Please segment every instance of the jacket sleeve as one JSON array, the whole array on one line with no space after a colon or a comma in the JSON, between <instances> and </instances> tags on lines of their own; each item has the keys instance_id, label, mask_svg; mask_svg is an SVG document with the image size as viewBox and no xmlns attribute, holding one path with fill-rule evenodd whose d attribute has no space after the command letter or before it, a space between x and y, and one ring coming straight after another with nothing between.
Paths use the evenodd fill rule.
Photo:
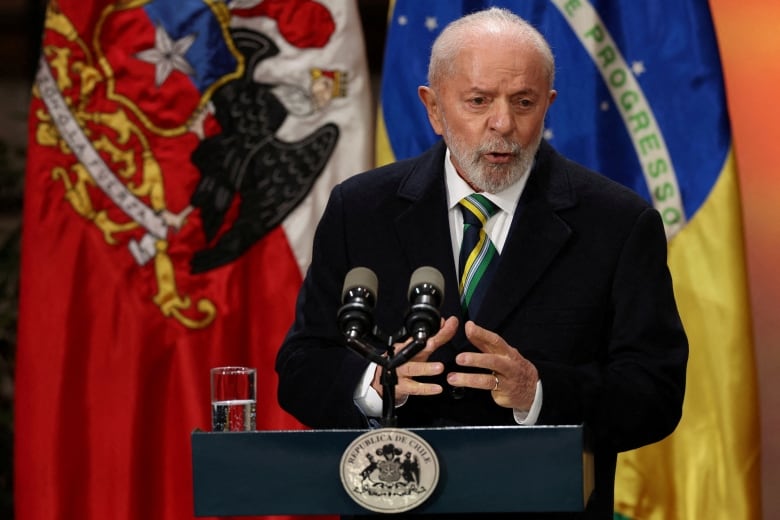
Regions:
<instances>
[{"instance_id":1,"label":"jacket sleeve","mask_svg":"<svg viewBox=\"0 0 780 520\"><path fill-rule=\"evenodd\" d=\"M544 389L544 401L539 423L558 424L584 422L595 437L596 442L615 451L625 451L660 440L672 432L680 420L684 395L688 344L675 302L671 278L667 265L666 238L660 217L655 210L649 208L639 214L620 252L614 274L610 294L610 320L606 348L600 350L600 358L585 364L568 366L540 361L537 366Z\"/></svg>"},{"instance_id":2,"label":"jacket sleeve","mask_svg":"<svg viewBox=\"0 0 780 520\"><path fill-rule=\"evenodd\" d=\"M307 426L315 428L361 428L367 425L366 419L353 402L353 393L369 363L346 347L337 325L337 314L340 304L339 300L345 274L350 269L345 239L342 199L338 185L333 191L315 234L312 260L298 297L294 322L277 355L276 368L279 378L278 395L280 406Z\"/></svg>"}]
</instances>

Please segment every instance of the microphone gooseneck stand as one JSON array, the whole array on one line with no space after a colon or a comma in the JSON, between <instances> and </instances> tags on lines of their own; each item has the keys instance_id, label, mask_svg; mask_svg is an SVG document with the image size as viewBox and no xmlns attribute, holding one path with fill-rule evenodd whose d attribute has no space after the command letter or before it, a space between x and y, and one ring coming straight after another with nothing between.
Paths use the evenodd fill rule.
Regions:
<instances>
[{"instance_id":1,"label":"microphone gooseneck stand","mask_svg":"<svg viewBox=\"0 0 780 520\"><path fill-rule=\"evenodd\" d=\"M354 334L350 334L346 338L347 346L362 356L379 365L382 369L380 380L383 390L383 409L381 423L383 427L394 427L397 423L397 417L395 413L395 388L398 382L397 368L410 359L426 346L427 336L420 334L408 344L396 355L392 337L389 338L390 342L386 347L386 355L377 354L373 347Z\"/></svg>"}]
</instances>

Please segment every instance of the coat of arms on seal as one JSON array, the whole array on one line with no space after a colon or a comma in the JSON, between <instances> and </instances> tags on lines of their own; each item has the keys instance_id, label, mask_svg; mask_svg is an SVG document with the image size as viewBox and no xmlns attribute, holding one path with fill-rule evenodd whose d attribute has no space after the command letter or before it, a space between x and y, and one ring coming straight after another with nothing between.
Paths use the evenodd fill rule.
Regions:
<instances>
[{"instance_id":1,"label":"coat of arms on seal","mask_svg":"<svg viewBox=\"0 0 780 520\"><path fill-rule=\"evenodd\" d=\"M417 434L407 430L392 428L382 428L361 434L350 444L343 454L340 466L342 484L352 499L366 509L380 513L398 513L410 510L418 506L430 496L438 483L439 475L439 464L437 456L428 443Z\"/></svg>"}]
</instances>

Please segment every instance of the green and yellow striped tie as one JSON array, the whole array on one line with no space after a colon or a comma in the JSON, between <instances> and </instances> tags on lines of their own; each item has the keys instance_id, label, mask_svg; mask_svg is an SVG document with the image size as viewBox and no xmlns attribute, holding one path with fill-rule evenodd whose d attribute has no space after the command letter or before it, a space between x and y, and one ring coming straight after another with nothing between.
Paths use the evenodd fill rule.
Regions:
<instances>
[{"instance_id":1,"label":"green and yellow striped tie","mask_svg":"<svg viewBox=\"0 0 780 520\"><path fill-rule=\"evenodd\" d=\"M494 245L483 228L488 219L498 211L498 207L481 194L473 194L462 199L459 203L464 222L463 235L459 256L460 276L459 289L461 297L461 307L466 315L473 318L476 314L478 308L482 301L490 279L497 265L499 255Z\"/></svg>"}]
</instances>

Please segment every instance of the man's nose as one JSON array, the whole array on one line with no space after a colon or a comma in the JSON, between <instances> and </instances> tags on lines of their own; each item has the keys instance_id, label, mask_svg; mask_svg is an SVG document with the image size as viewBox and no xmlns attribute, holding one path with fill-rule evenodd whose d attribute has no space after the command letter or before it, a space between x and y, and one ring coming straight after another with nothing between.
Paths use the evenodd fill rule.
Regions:
<instances>
[{"instance_id":1,"label":"man's nose","mask_svg":"<svg viewBox=\"0 0 780 520\"><path fill-rule=\"evenodd\" d=\"M503 100L496 100L493 105L489 121L490 129L502 135L507 134L514 129L514 121L511 104L507 101Z\"/></svg>"}]
</instances>

